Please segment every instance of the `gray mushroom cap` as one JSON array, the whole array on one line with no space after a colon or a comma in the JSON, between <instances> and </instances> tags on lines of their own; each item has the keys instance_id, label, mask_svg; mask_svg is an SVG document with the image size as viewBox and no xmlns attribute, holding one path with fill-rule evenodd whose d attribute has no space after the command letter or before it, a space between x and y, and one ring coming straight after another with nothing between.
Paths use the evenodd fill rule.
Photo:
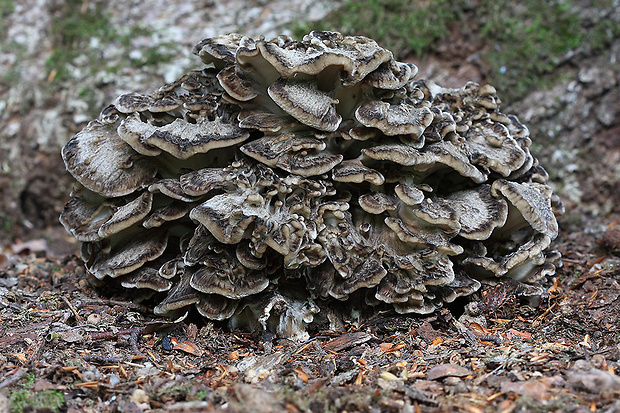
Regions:
<instances>
[{"instance_id":1,"label":"gray mushroom cap","mask_svg":"<svg viewBox=\"0 0 620 413\"><path fill-rule=\"evenodd\" d=\"M263 274L248 269L239 262L233 254L224 254L219 256L208 256L203 262L203 266L196 271L192 276L189 284L196 290L206 294L217 294L230 299L240 299L244 297L259 293L269 286L269 279Z\"/></svg>"},{"instance_id":2,"label":"gray mushroom cap","mask_svg":"<svg viewBox=\"0 0 620 413\"><path fill-rule=\"evenodd\" d=\"M283 47L273 42L262 41L257 43L262 55L277 71L283 78L290 78L297 74L317 75L330 66L342 66L344 73L343 80L345 85L355 84L363 79L381 65L392 58L391 52L379 47L375 41L361 36L353 37L343 37L340 33L314 31L305 37L303 44L289 44Z\"/></svg>"},{"instance_id":3,"label":"gray mushroom cap","mask_svg":"<svg viewBox=\"0 0 620 413\"><path fill-rule=\"evenodd\" d=\"M98 234L101 239L106 238L123 230L143 220L151 210L153 197L151 193L145 191L138 197L134 200L117 208L112 215L106 222L102 224L98 231Z\"/></svg>"},{"instance_id":4,"label":"gray mushroom cap","mask_svg":"<svg viewBox=\"0 0 620 413\"><path fill-rule=\"evenodd\" d=\"M96 278L101 279L107 276L113 278L133 271L139 268L148 261L152 261L162 255L167 245L168 237L167 231L158 228L145 231L138 237L126 239L111 247L110 251L106 253L102 253L96 258L88 269Z\"/></svg>"},{"instance_id":5,"label":"gray mushroom cap","mask_svg":"<svg viewBox=\"0 0 620 413\"><path fill-rule=\"evenodd\" d=\"M121 285L126 288L144 288L158 292L168 291L173 286L173 282L160 276L159 271L149 267L144 267L123 276L121 280Z\"/></svg>"},{"instance_id":6,"label":"gray mushroom cap","mask_svg":"<svg viewBox=\"0 0 620 413\"><path fill-rule=\"evenodd\" d=\"M200 117L195 124L178 119L164 126L155 126L145 122L141 122L136 116L132 118L127 118L123 123L124 132L121 137L128 139L127 143L131 145L138 151L144 151L143 146L155 147L165 151L180 159L187 159L199 153L205 153L212 149L225 147L245 141L249 137L249 133L241 129L233 123L227 123L218 118L213 121Z\"/></svg>"},{"instance_id":7,"label":"gray mushroom cap","mask_svg":"<svg viewBox=\"0 0 620 413\"><path fill-rule=\"evenodd\" d=\"M77 181L92 191L106 197L115 197L127 195L149 184L157 172L157 167L135 151L118 137L113 127L107 124L103 124L98 121L91 121L87 127L72 138L62 150L62 156L67 169Z\"/></svg>"},{"instance_id":8,"label":"gray mushroom cap","mask_svg":"<svg viewBox=\"0 0 620 413\"><path fill-rule=\"evenodd\" d=\"M366 181L374 185L381 185L386 181L382 174L378 171L363 165L359 159L358 159L344 161L342 162L332 168L332 179L337 182L360 183Z\"/></svg>"},{"instance_id":9,"label":"gray mushroom cap","mask_svg":"<svg viewBox=\"0 0 620 413\"><path fill-rule=\"evenodd\" d=\"M373 101L360 106L355 113L356 119L363 125L369 127L374 127L382 131L385 135L389 136L410 134L416 137L421 136L426 128L430 125L434 118L431 111L428 107L417 107L408 103L402 103L395 105L382 101Z\"/></svg>"},{"instance_id":10,"label":"gray mushroom cap","mask_svg":"<svg viewBox=\"0 0 620 413\"><path fill-rule=\"evenodd\" d=\"M151 105L153 101L151 97L138 94L139 93L128 93L130 94L125 94L118 97L113 105L115 109L122 113L130 114L136 112L142 112L148 110Z\"/></svg>"},{"instance_id":11,"label":"gray mushroom cap","mask_svg":"<svg viewBox=\"0 0 620 413\"><path fill-rule=\"evenodd\" d=\"M302 123L309 126L323 131L332 132L337 130L343 118L337 113L335 105L340 101L329 96L329 94L319 90L316 82L311 80L279 79L268 87L268 93L275 103L287 113Z\"/></svg>"},{"instance_id":12,"label":"gray mushroom cap","mask_svg":"<svg viewBox=\"0 0 620 413\"><path fill-rule=\"evenodd\" d=\"M154 314L164 315L196 303L200 302L200 296L198 292L191 287L190 283L191 273L185 272L181 275L179 280L169 292L165 299L154 307Z\"/></svg>"},{"instance_id":13,"label":"gray mushroom cap","mask_svg":"<svg viewBox=\"0 0 620 413\"><path fill-rule=\"evenodd\" d=\"M200 294L200 300L196 304L196 308L200 314L208 319L219 321L231 318L235 313L238 307L239 301L230 299L216 294Z\"/></svg>"},{"instance_id":14,"label":"gray mushroom cap","mask_svg":"<svg viewBox=\"0 0 620 413\"><path fill-rule=\"evenodd\" d=\"M491 195L491 185L481 185L475 189L459 191L452 194L446 197L446 201L456 212L460 226L459 235L467 239L476 240L488 239L495 228L503 226L506 221L508 213L508 207L506 202L502 199L497 199Z\"/></svg>"},{"instance_id":15,"label":"gray mushroom cap","mask_svg":"<svg viewBox=\"0 0 620 413\"><path fill-rule=\"evenodd\" d=\"M558 225L551 204L551 195L552 191L550 187L546 185L535 183L519 183L503 180L497 180L492 184L491 193L495 196L504 196L510 203L516 207L523 217L531 226L535 230L546 235L551 239L555 239L558 234Z\"/></svg>"}]
</instances>

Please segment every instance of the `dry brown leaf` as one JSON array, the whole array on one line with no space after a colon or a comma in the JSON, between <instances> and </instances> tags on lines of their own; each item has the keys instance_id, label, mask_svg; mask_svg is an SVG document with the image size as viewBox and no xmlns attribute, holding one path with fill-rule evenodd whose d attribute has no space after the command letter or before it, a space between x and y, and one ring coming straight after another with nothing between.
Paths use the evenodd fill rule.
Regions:
<instances>
[{"instance_id":1,"label":"dry brown leaf","mask_svg":"<svg viewBox=\"0 0 620 413\"><path fill-rule=\"evenodd\" d=\"M309 378L308 377L301 367L298 367L294 370L297 374L299 379L301 379L304 383L308 383Z\"/></svg>"}]
</instances>

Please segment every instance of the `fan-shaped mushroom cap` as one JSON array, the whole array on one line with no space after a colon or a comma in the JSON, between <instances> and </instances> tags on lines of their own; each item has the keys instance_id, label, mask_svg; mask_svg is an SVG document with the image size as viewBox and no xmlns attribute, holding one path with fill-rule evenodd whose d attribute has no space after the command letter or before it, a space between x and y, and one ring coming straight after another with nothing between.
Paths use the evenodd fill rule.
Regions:
<instances>
[{"instance_id":1,"label":"fan-shaped mushroom cap","mask_svg":"<svg viewBox=\"0 0 620 413\"><path fill-rule=\"evenodd\" d=\"M403 63L392 60L391 61L384 63L374 71L370 73L365 77L364 82L376 88L381 89L395 90L401 88L418 73L418 67L410 63Z\"/></svg>"},{"instance_id":2,"label":"fan-shaped mushroom cap","mask_svg":"<svg viewBox=\"0 0 620 413\"><path fill-rule=\"evenodd\" d=\"M205 39L194 46L193 53L198 55L202 60L206 64L222 61L229 63L233 63L235 60L235 53L243 36L239 34L234 33Z\"/></svg>"},{"instance_id":3,"label":"fan-shaped mushroom cap","mask_svg":"<svg viewBox=\"0 0 620 413\"><path fill-rule=\"evenodd\" d=\"M150 212L152 203L152 194L145 192L144 193L132 201L116 209L111 217L99 228L98 233L102 239L119 232L142 220Z\"/></svg>"},{"instance_id":4,"label":"fan-shaped mushroom cap","mask_svg":"<svg viewBox=\"0 0 620 413\"><path fill-rule=\"evenodd\" d=\"M544 257L540 254L550 245L551 239L546 235L538 234L517 248L517 250L501 257L497 260L492 257L481 256L477 255L471 255L463 260L463 264L476 266L487 271L497 277L505 276L519 280L527 276L532 269L536 266L544 263ZM509 274L510 270L513 273Z\"/></svg>"},{"instance_id":5,"label":"fan-shaped mushroom cap","mask_svg":"<svg viewBox=\"0 0 620 413\"><path fill-rule=\"evenodd\" d=\"M552 191L550 187L546 185L534 183L519 183L507 181L502 179L494 182L491 189L491 193L495 196L504 196L510 203L516 207L523 217L531 226L535 230L546 235L551 239L557 238L558 232L558 226L551 204L551 197Z\"/></svg>"},{"instance_id":6,"label":"fan-shaped mushroom cap","mask_svg":"<svg viewBox=\"0 0 620 413\"><path fill-rule=\"evenodd\" d=\"M217 78L220 84L229 95L236 100L245 102L255 98L259 95L259 91L255 89L251 80L246 78L243 73L238 71L235 65L229 65L223 69L217 74Z\"/></svg>"},{"instance_id":7,"label":"fan-shaped mushroom cap","mask_svg":"<svg viewBox=\"0 0 620 413\"><path fill-rule=\"evenodd\" d=\"M414 186L403 183L395 185L394 191L400 200L407 205L412 206L420 204L424 199L424 195L422 191L418 188Z\"/></svg>"},{"instance_id":8,"label":"fan-shaped mushroom cap","mask_svg":"<svg viewBox=\"0 0 620 413\"><path fill-rule=\"evenodd\" d=\"M188 195L183 189L182 185L180 181L176 179L162 179L149 186L148 190L153 193L161 193L171 198L179 201L188 202L192 202L197 199Z\"/></svg>"},{"instance_id":9,"label":"fan-shaped mushroom cap","mask_svg":"<svg viewBox=\"0 0 620 413\"><path fill-rule=\"evenodd\" d=\"M141 122L136 116L126 119L123 123L124 132L121 137L128 139L128 143L138 151L144 151L144 145L158 148L167 152L179 159L187 159L198 153L205 153L212 149L225 147L245 141L249 137L249 133L240 129L236 124L224 122L220 117L212 121L206 118L199 118L195 124L178 119L164 126L155 126L145 122Z\"/></svg>"},{"instance_id":10,"label":"fan-shaped mushroom cap","mask_svg":"<svg viewBox=\"0 0 620 413\"><path fill-rule=\"evenodd\" d=\"M421 136L426 128L430 125L433 119L432 113L428 107L417 107L404 102L397 105L391 105L390 103L381 101L373 101L359 107L355 113L356 119L363 125L369 127L374 127L382 131L387 136L410 134L416 137Z\"/></svg>"},{"instance_id":11,"label":"fan-shaped mushroom cap","mask_svg":"<svg viewBox=\"0 0 620 413\"><path fill-rule=\"evenodd\" d=\"M184 203L174 202L173 203L156 209L141 223L144 228L152 228L159 227L166 222L177 220L187 215L191 207Z\"/></svg>"},{"instance_id":12,"label":"fan-shaped mushroom cap","mask_svg":"<svg viewBox=\"0 0 620 413\"><path fill-rule=\"evenodd\" d=\"M385 181L385 179L381 173L362 164L359 159L345 161L333 167L332 172L332 179L337 182L361 183L365 181L369 182L374 185L382 185Z\"/></svg>"},{"instance_id":13,"label":"fan-shaped mushroom cap","mask_svg":"<svg viewBox=\"0 0 620 413\"><path fill-rule=\"evenodd\" d=\"M99 234L99 228L113 215L113 203L107 202L105 198L86 189L77 183L71 194L71 198L65 205L60 217L60 221L64 228L74 236L78 241L85 242L101 241Z\"/></svg>"},{"instance_id":14,"label":"fan-shaped mushroom cap","mask_svg":"<svg viewBox=\"0 0 620 413\"><path fill-rule=\"evenodd\" d=\"M173 285L172 281L160 276L159 271L149 267L144 267L123 276L121 280L121 285L126 288L145 288L159 292L168 291Z\"/></svg>"},{"instance_id":15,"label":"fan-shaped mushroom cap","mask_svg":"<svg viewBox=\"0 0 620 413\"><path fill-rule=\"evenodd\" d=\"M247 155L269 166L281 168L289 172L304 176L320 175L329 171L336 165L342 161L343 156L339 154L334 155L323 151L326 145L322 140L309 136L282 133L278 135L260 138L241 146L240 150Z\"/></svg>"},{"instance_id":16,"label":"fan-shaped mushroom cap","mask_svg":"<svg viewBox=\"0 0 620 413\"><path fill-rule=\"evenodd\" d=\"M324 92L319 90L316 82L311 80L280 79L268 87L269 96L273 99L275 103L287 113L304 124L322 131L332 132L337 130L342 120L341 116L337 114L335 105L340 102L334 99Z\"/></svg>"},{"instance_id":17,"label":"fan-shaped mushroom cap","mask_svg":"<svg viewBox=\"0 0 620 413\"><path fill-rule=\"evenodd\" d=\"M510 135L507 128L500 123L482 122L477 122L474 127L470 128L465 136L471 159L473 164L480 165L488 169L499 173L505 177L509 175L520 168L526 160L526 154L515 140Z\"/></svg>"},{"instance_id":18,"label":"fan-shaped mushroom cap","mask_svg":"<svg viewBox=\"0 0 620 413\"><path fill-rule=\"evenodd\" d=\"M287 128L293 128L296 123L295 119L288 115L276 114L258 109L250 110L239 112L239 127L247 129L256 129L262 132L270 132L275 133Z\"/></svg>"},{"instance_id":19,"label":"fan-shaped mushroom cap","mask_svg":"<svg viewBox=\"0 0 620 413\"><path fill-rule=\"evenodd\" d=\"M133 271L139 268L145 263L153 260L162 255L167 245L168 235L166 231L158 229L151 229L141 234L137 237L126 239L112 246L110 251L101 253L94 261L88 269L92 273L100 280L107 276L113 278Z\"/></svg>"},{"instance_id":20,"label":"fan-shaped mushroom cap","mask_svg":"<svg viewBox=\"0 0 620 413\"><path fill-rule=\"evenodd\" d=\"M149 184L157 171L156 167L136 152L118 137L113 127L107 124L103 124L98 121L91 121L87 127L72 138L65 146L62 151L62 156L67 169L77 181L92 191L106 197L115 197L127 195Z\"/></svg>"},{"instance_id":21,"label":"fan-shaped mushroom cap","mask_svg":"<svg viewBox=\"0 0 620 413\"><path fill-rule=\"evenodd\" d=\"M269 279L263 274L248 269L239 262L234 255L226 253L225 254L216 256L208 256L203 262L203 266L196 271L191 277L190 284L196 290L206 294L217 294L230 299L238 299L261 292L269 285Z\"/></svg>"},{"instance_id":22,"label":"fan-shaped mushroom cap","mask_svg":"<svg viewBox=\"0 0 620 413\"><path fill-rule=\"evenodd\" d=\"M162 315L167 314L180 309L199 302L200 298L199 293L190 286L191 273L185 272L181 274L180 278L163 301L154 307L154 313Z\"/></svg>"},{"instance_id":23,"label":"fan-shaped mushroom cap","mask_svg":"<svg viewBox=\"0 0 620 413\"><path fill-rule=\"evenodd\" d=\"M491 235L494 229L505 224L507 218L508 210L507 204L504 200L495 198L491 194L491 185L481 185L475 189L459 191L452 194L444 199L456 212L460 226L459 235L467 239L478 240L488 239Z\"/></svg>"},{"instance_id":24,"label":"fan-shaped mushroom cap","mask_svg":"<svg viewBox=\"0 0 620 413\"><path fill-rule=\"evenodd\" d=\"M215 294L200 294L200 301L196 304L196 308L200 314L208 319L219 321L229 319L234 315L239 303L238 300L234 300Z\"/></svg>"},{"instance_id":25,"label":"fan-shaped mushroom cap","mask_svg":"<svg viewBox=\"0 0 620 413\"><path fill-rule=\"evenodd\" d=\"M437 143L426 146L423 150L416 149L404 144L396 144L380 145L362 150L363 155L375 160L389 161L406 166L413 166L420 170L429 172L437 169L443 165L452 168L461 175L472 179L477 183L481 183L487 180L487 176L474 166L469 161L458 147L452 143L447 141L442 141Z\"/></svg>"},{"instance_id":26,"label":"fan-shaped mushroom cap","mask_svg":"<svg viewBox=\"0 0 620 413\"><path fill-rule=\"evenodd\" d=\"M142 112L148 110L153 101L151 97L138 94L139 93L130 93L119 96L113 106L117 110L122 113L130 114L136 112Z\"/></svg>"},{"instance_id":27,"label":"fan-shaped mushroom cap","mask_svg":"<svg viewBox=\"0 0 620 413\"><path fill-rule=\"evenodd\" d=\"M355 84L363 79L382 64L391 60L392 53L379 47L375 41L361 36L351 37L344 37L340 33L330 32L313 31L309 35L305 36L302 43L287 42L283 47L273 42L263 41L256 43L262 55L277 71L284 78L290 78L296 74L317 75L330 66L342 66L344 72L343 79L345 85Z\"/></svg>"}]
</instances>

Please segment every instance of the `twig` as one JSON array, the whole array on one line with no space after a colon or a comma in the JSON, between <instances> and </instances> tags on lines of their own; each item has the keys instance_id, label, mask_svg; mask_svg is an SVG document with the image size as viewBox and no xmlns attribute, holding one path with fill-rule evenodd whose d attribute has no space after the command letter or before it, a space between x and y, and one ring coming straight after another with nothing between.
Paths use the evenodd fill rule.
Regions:
<instances>
[{"instance_id":1,"label":"twig","mask_svg":"<svg viewBox=\"0 0 620 413\"><path fill-rule=\"evenodd\" d=\"M108 299L90 299L86 298L81 300L82 305L102 305L117 306L121 306L136 310L144 313L153 314L153 309L138 303Z\"/></svg>"},{"instance_id":2,"label":"twig","mask_svg":"<svg viewBox=\"0 0 620 413\"><path fill-rule=\"evenodd\" d=\"M76 324L82 324L82 320L77 311L68 299L68 298L63 295L62 294L62 298L65 302L69 308L73 313L76 320Z\"/></svg>"},{"instance_id":3,"label":"twig","mask_svg":"<svg viewBox=\"0 0 620 413\"><path fill-rule=\"evenodd\" d=\"M120 330L116 332L110 332L94 333L89 336L93 340L101 340L110 339L122 335L132 335L134 334L139 335L144 329L144 327L134 327L136 328L126 329Z\"/></svg>"},{"instance_id":4,"label":"twig","mask_svg":"<svg viewBox=\"0 0 620 413\"><path fill-rule=\"evenodd\" d=\"M0 383L0 389L10 386L14 384L19 381L22 377L24 377L26 370L22 368L20 368L12 375Z\"/></svg>"}]
</instances>

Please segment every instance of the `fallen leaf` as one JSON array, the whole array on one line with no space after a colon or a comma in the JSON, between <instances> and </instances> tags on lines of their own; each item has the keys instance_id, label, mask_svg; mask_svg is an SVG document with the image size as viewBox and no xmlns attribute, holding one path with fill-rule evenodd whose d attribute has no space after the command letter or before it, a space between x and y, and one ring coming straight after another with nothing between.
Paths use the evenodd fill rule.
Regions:
<instances>
[{"instance_id":1,"label":"fallen leaf","mask_svg":"<svg viewBox=\"0 0 620 413\"><path fill-rule=\"evenodd\" d=\"M436 380L441 379L447 377L464 377L471 374L471 372L469 369L453 364L444 364L433 367L429 370L427 376L427 380Z\"/></svg>"},{"instance_id":2,"label":"fallen leaf","mask_svg":"<svg viewBox=\"0 0 620 413\"><path fill-rule=\"evenodd\" d=\"M368 333L362 332L354 332L352 333L345 333L338 337L331 340L324 345L324 350L329 351L337 352L346 348L353 347L368 341L374 337Z\"/></svg>"},{"instance_id":3,"label":"fallen leaf","mask_svg":"<svg viewBox=\"0 0 620 413\"><path fill-rule=\"evenodd\" d=\"M531 339L531 333L527 332L522 332L512 328L508 330L507 338L508 336L509 340L512 336L518 336L521 340L525 340L530 341Z\"/></svg>"},{"instance_id":4,"label":"fallen leaf","mask_svg":"<svg viewBox=\"0 0 620 413\"><path fill-rule=\"evenodd\" d=\"M513 382L509 380L503 380L500 387L500 391L505 394L510 392L523 396L527 396L538 401L544 401L550 399L549 389L550 391L550 386L548 382L540 380L530 380L519 382Z\"/></svg>"},{"instance_id":5,"label":"fallen leaf","mask_svg":"<svg viewBox=\"0 0 620 413\"><path fill-rule=\"evenodd\" d=\"M24 353L15 353L11 355L18 360L18 361L22 363L26 363L27 361L27 359Z\"/></svg>"},{"instance_id":6,"label":"fallen leaf","mask_svg":"<svg viewBox=\"0 0 620 413\"><path fill-rule=\"evenodd\" d=\"M301 367L298 367L294 370L297 374L299 379L301 379L304 383L308 383L309 378L308 377Z\"/></svg>"}]
</instances>

